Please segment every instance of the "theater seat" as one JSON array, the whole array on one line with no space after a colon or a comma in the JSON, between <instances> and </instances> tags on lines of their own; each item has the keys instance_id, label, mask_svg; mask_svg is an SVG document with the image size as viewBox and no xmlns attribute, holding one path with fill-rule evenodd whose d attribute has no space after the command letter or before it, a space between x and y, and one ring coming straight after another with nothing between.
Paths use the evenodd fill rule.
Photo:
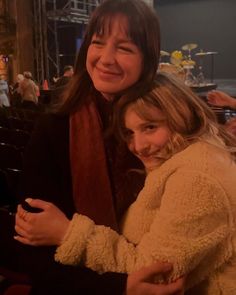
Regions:
<instances>
[{"instance_id":1,"label":"theater seat","mask_svg":"<svg viewBox=\"0 0 236 295\"><path fill-rule=\"evenodd\" d=\"M26 295L30 294L31 287L29 281L28 275L24 274L25 273L16 272L0 266L0 275L5 279L4 286L5 284L3 294L1 290L0 293L2 295Z\"/></svg>"},{"instance_id":2,"label":"theater seat","mask_svg":"<svg viewBox=\"0 0 236 295\"><path fill-rule=\"evenodd\" d=\"M3 295L29 295L30 293L31 288L30 285L16 284L18 285L13 285L7 288L7 289L4 293Z\"/></svg>"}]
</instances>

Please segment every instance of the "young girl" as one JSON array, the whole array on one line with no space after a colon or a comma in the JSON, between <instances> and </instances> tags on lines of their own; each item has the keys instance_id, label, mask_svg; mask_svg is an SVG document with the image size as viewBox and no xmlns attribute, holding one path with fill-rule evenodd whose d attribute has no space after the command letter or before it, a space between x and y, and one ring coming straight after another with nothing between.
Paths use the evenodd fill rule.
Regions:
<instances>
[{"instance_id":1,"label":"young girl","mask_svg":"<svg viewBox=\"0 0 236 295\"><path fill-rule=\"evenodd\" d=\"M235 277L236 265L235 249L236 245L235 225L236 207L236 188L235 184L236 166L235 162L236 148L236 141L218 125L212 112L190 89L166 74L158 74L152 91L141 97L133 92L131 96L124 96L117 102L115 118L119 133L126 142L130 150L144 163L147 173L145 184L137 199L129 208L123 218L121 225L121 235L108 227L97 225L90 218L76 213L70 222L54 205L38 200L27 200L32 206L42 208L47 216L54 219L54 228L46 230L46 221L42 231L44 236L46 231L51 243L58 245L55 257L56 261L70 265L84 264L88 267L100 273L111 271L125 273L130 273L157 260L172 262L175 268L167 280L173 280L182 275L187 275L186 289L192 294L232 295L236 293ZM24 238L18 236L19 240L27 244L37 245L42 233L32 234L35 223L34 216L28 212L25 217L27 224L24 233ZM19 219L25 214L20 207L17 215ZM60 234L56 234L58 226L62 229Z\"/></svg>"}]
</instances>

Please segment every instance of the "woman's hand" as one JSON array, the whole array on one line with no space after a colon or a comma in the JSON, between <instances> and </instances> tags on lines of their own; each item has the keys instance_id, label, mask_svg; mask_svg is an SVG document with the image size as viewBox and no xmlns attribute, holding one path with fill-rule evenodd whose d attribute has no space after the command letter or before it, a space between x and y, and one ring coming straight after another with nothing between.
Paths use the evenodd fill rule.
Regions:
<instances>
[{"instance_id":1,"label":"woman's hand","mask_svg":"<svg viewBox=\"0 0 236 295\"><path fill-rule=\"evenodd\" d=\"M39 213L31 213L23 209L22 205L18 205L17 210L15 224L15 228L17 235L13 237L18 241L24 244L36 246L49 245L60 245L63 239L68 228L70 222L63 212L51 203L37 199L26 199L26 201L31 207L38 208L43 211Z\"/></svg>"},{"instance_id":2,"label":"woman's hand","mask_svg":"<svg viewBox=\"0 0 236 295\"><path fill-rule=\"evenodd\" d=\"M127 285L127 290L126 294L129 295L180 295L184 294L185 279L181 278L172 283L166 284L160 284L154 283L155 279L155 276L160 275L160 274L165 275L172 270L171 264L158 262L146 267L145 267L133 273L128 276Z\"/></svg>"}]
</instances>

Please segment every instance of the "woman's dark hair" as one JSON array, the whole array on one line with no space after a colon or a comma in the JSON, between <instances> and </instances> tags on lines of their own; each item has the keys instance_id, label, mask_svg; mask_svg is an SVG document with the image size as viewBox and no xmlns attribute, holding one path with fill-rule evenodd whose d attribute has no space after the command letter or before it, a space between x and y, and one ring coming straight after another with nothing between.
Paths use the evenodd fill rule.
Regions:
<instances>
[{"instance_id":1,"label":"woman's dark hair","mask_svg":"<svg viewBox=\"0 0 236 295\"><path fill-rule=\"evenodd\" d=\"M60 113L69 113L74 111L88 99L90 93L92 92L96 93L95 89L86 68L86 61L88 49L94 34L102 34L106 28L110 26L115 15L122 14L127 18L128 24L128 35L131 39L138 47L142 53L143 57L143 69L139 81L134 85L136 89L144 90L149 88L155 76L158 67L160 48L160 39L159 20L154 10L141 0L106 0L99 6L95 10L92 15L86 30L84 38L74 68L74 75L71 80L66 92L63 95L63 104L58 111Z\"/></svg>"}]
</instances>

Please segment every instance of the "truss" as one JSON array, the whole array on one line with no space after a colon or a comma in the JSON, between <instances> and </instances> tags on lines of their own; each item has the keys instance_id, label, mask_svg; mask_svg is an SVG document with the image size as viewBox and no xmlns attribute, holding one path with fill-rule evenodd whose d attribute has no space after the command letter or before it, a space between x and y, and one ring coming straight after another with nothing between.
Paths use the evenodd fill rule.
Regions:
<instances>
[{"instance_id":1,"label":"truss","mask_svg":"<svg viewBox=\"0 0 236 295\"><path fill-rule=\"evenodd\" d=\"M98 4L99 6L100 0L60 0L62 1L54 0L33 0L34 27L35 45L35 56L37 80L42 84L45 79L49 82L53 74L59 75L60 71L60 56L58 40L58 27L62 22L66 24L72 23L83 24L87 24L91 13Z\"/></svg>"}]
</instances>

